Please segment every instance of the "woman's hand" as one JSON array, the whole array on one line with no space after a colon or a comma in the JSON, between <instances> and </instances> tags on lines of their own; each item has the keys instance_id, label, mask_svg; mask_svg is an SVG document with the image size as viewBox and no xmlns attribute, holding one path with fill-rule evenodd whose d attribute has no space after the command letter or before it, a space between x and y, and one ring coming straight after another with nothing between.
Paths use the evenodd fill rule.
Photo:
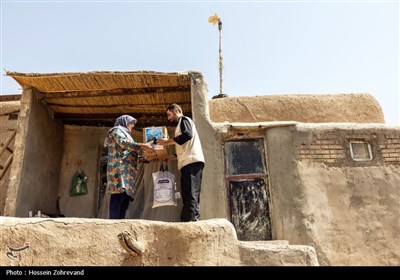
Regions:
<instances>
[{"instance_id":1,"label":"woman's hand","mask_svg":"<svg viewBox=\"0 0 400 280\"><path fill-rule=\"evenodd\" d=\"M150 143L143 143L140 145L143 150L148 151L153 151L154 149Z\"/></svg>"}]
</instances>

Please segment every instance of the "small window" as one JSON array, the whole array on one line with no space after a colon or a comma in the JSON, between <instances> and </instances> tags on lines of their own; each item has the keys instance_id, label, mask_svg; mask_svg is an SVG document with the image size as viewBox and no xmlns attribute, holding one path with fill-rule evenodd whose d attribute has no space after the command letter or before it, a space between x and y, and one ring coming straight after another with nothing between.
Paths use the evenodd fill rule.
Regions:
<instances>
[{"instance_id":1,"label":"small window","mask_svg":"<svg viewBox=\"0 0 400 280\"><path fill-rule=\"evenodd\" d=\"M363 161L372 160L372 156L370 144L366 142L362 141L351 141L350 144L350 150L352 159L356 161Z\"/></svg>"},{"instance_id":2,"label":"small window","mask_svg":"<svg viewBox=\"0 0 400 280\"><path fill-rule=\"evenodd\" d=\"M227 175L252 174L265 173L265 167L263 157L264 153L263 140L245 140L243 141L238 141L226 142L225 147L227 170Z\"/></svg>"},{"instance_id":3,"label":"small window","mask_svg":"<svg viewBox=\"0 0 400 280\"><path fill-rule=\"evenodd\" d=\"M11 114L8 116L8 120L17 120L18 118L18 114Z\"/></svg>"}]
</instances>

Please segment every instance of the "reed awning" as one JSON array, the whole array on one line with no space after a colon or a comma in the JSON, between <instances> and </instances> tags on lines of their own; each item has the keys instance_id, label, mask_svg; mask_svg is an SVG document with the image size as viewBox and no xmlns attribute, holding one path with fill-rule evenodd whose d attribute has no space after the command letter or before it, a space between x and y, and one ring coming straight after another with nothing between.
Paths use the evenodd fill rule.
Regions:
<instances>
[{"instance_id":1,"label":"reed awning","mask_svg":"<svg viewBox=\"0 0 400 280\"><path fill-rule=\"evenodd\" d=\"M40 101L53 113L54 119L61 120L64 124L106 126L112 126L116 118L123 114L129 114L138 119L137 128L152 126L168 125L166 117L166 107L172 103L177 103L182 106L185 115L191 116L192 109L191 100L191 88L190 73L169 73L144 71L136 72L97 72L75 73L29 73L7 72L5 73L15 79L23 88L32 87L36 89Z\"/></svg>"}]
</instances>

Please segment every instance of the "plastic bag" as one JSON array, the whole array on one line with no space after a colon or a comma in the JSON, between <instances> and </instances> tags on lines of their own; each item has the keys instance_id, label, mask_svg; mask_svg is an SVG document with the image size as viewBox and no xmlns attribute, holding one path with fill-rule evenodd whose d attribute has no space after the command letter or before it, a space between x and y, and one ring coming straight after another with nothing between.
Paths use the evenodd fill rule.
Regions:
<instances>
[{"instance_id":1,"label":"plastic bag","mask_svg":"<svg viewBox=\"0 0 400 280\"><path fill-rule=\"evenodd\" d=\"M70 196L81 195L87 194L88 193L88 189L86 184L87 178L85 174L82 170L78 170L73 177L71 185L70 194Z\"/></svg>"},{"instance_id":2,"label":"plastic bag","mask_svg":"<svg viewBox=\"0 0 400 280\"><path fill-rule=\"evenodd\" d=\"M164 170L163 163L160 169L160 171L152 173L154 188L153 208L164 206L177 206L175 198L176 185L175 180L175 175L167 170L169 169Z\"/></svg>"}]
</instances>

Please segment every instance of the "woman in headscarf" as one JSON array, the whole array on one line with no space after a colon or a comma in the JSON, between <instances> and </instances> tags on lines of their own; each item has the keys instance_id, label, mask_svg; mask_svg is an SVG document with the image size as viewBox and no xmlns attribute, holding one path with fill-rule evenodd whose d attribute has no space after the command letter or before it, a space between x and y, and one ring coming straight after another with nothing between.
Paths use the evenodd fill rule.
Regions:
<instances>
[{"instance_id":1,"label":"woman in headscarf","mask_svg":"<svg viewBox=\"0 0 400 280\"><path fill-rule=\"evenodd\" d=\"M136 179L138 172L138 154L141 149L148 150L146 149L153 150L152 146L148 143L138 143L134 141L131 135L131 132L137 121L134 117L127 115L123 115L117 118L113 128L110 129L103 145L108 148L107 181L108 187L111 194L109 210L109 219L124 219L125 217L126 211L129 205L129 201L133 201L135 195L136 183Z\"/></svg>"}]
</instances>

